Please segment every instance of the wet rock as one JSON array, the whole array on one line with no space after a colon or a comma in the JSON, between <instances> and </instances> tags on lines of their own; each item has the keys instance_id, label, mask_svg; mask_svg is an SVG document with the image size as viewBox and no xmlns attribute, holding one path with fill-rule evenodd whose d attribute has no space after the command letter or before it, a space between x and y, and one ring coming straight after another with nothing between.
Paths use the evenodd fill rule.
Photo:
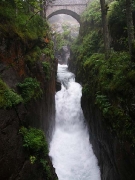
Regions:
<instances>
[{"instance_id":1,"label":"wet rock","mask_svg":"<svg viewBox=\"0 0 135 180\"><path fill-rule=\"evenodd\" d=\"M0 52L0 57L2 57L0 61L0 69L1 77L6 83L9 87L14 89L19 93L16 85L20 82L26 77L30 76L32 77L36 77L41 84L42 89L43 93L42 97L36 100L32 100L25 105L21 104L15 107L7 109L0 109L0 168L0 179L3 180L48 180L47 176L43 172L41 165L37 163L31 164L29 159L30 155L28 151L26 152L23 146L23 142L22 137L19 132L20 128L23 126L29 127L30 126L42 129L44 132L49 142L53 129L55 125L54 121L55 111L55 84L57 64L56 60L52 63L51 72L51 76L49 81L46 82L42 67L41 62L35 64L34 68L30 68L26 65L21 67L23 71L18 71L20 64L17 66L8 66L8 63L12 62L12 58L14 59L15 54L12 54L12 52L15 53L15 51L12 51L14 47L14 41L10 48L11 48L11 56L7 57ZM52 174L54 178L49 180L53 180L57 178L55 171L50 160L50 164ZM46 61L45 56L43 61ZM49 160L49 155L46 160Z\"/></svg>"},{"instance_id":2,"label":"wet rock","mask_svg":"<svg viewBox=\"0 0 135 180\"><path fill-rule=\"evenodd\" d=\"M56 82L56 92L61 90L61 83L60 82Z\"/></svg>"},{"instance_id":3,"label":"wet rock","mask_svg":"<svg viewBox=\"0 0 135 180\"><path fill-rule=\"evenodd\" d=\"M94 152L98 159L99 164L101 172L101 179L104 180L131 180L135 179L135 172L134 170L135 166L134 155L130 150L128 143L123 143L113 134L109 130L104 122L104 120L100 111L95 105L93 100L85 97L83 95L82 100L82 108L89 128L90 138L91 144L92 142Z\"/></svg>"}]
</instances>

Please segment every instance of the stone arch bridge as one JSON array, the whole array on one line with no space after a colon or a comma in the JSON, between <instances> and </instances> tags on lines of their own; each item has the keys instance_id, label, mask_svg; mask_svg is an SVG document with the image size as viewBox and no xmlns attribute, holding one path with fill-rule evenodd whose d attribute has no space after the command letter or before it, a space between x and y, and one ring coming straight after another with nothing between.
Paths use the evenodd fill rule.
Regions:
<instances>
[{"instance_id":1,"label":"stone arch bridge","mask_svg":"<svg viewBox=\"0 0 135 180\"><path fill-rule=\"evenodd\" d=\"M47 19L48 19L53 16L59 14L66 14L72 16L74 18L80 23L80 16L82 13L86 8L89 1L93 1L91 0L54 0L53 3L50 3L47 8L46 15Z\"/></svg>"}]
</instances>

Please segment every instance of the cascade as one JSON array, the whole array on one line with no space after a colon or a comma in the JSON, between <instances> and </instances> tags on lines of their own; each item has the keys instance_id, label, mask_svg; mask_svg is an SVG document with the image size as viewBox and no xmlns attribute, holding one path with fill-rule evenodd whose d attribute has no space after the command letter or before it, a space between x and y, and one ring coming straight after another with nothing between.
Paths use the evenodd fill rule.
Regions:
<instances>
[{"instance_id":1,"label":"cascade","mask_svg":"<svg viewBox=\"0 0 135 180\"><path fill-rule=\"evenodd\" d=\"M89 141L89 135L87 127L84 118L80 103L81 96L81 92L82 88L80 84L76 83L75 80L74 74L68 71L68 65L58 65L58 71L57 75L60 82L61 80L62 87L61 91L57 91L55 99L56 99L56 123L55 128L52 139L50 143L50 150L49 155L51 156L53 165L55 167L57 175L60 180L100 180L100 172L97 160L93 152L92 147Z\"/></svg>"}]
</instances>

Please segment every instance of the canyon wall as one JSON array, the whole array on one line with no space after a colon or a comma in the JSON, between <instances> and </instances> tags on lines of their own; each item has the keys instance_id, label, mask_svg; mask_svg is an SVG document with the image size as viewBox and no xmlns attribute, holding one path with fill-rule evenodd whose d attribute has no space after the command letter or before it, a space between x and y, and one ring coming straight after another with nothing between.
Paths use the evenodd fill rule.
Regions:
<instances>
[{"instance_id":1,"label":"canyon wall","mask_svg":"<svg viewBox=\"0 0 135 180\"><path fill-rule=\"evenodd\" d=\"M134 108L132 108L134 100L134 93L130 93L130 91L134 91L135 85L128 77L128 73L130 73L133 71L128 64L130 60L126 54L126 53L122 55L116 52L113 52L108 60L104 60L103 48L102 42L100 38L102 37L102 31L93 28L90 22L85 21L81 23L80 32L79 36L76 41L71 48L71 56L69 60L69 70L76 75L76 81L80 83L83 87L82 92L82 98L81 103L87 125L89 130L90 140L92 144L94 152L98 160L99 165L101 172L101 180L131 180L135 179L135 170L134 137L134 120L135 116L134 112ZM122 66L127 68L129 72L122 71ZM120 79L118 72L121 72L122 76L125 79ZM128 59L124 60L125 56Z\"/></svg>"},{"instance_id":2,"label":"canyon wall","mask_svg":"<svg viewBox=\"0 0 135 180\"><path fill-rule=\"evenodd\" d=\"M119 139L114 133L110 132L110 130L106 124L101 112L95 104L93 99L89 99L83 95L82 100L82 107L86 121L88 125L90 137L90 141L92 144L94 152L96 156L97 157L101 172L101 179L104 180L133 180L135 177L134 167L135 167L134 155L130 148L130 144L127 142L123 142L119 140Z\"/></svg>"},{"instance_id":3,"label":"canyon wall","mask_svg":"<svg viewBox=\"0 0 135 180\"><path fill-rule=\"evenodd\" d=\"M32 77L37 79L40 83L43 94L38 98L36 100L32 99L28 102L26 104L22 103L19 104L10 108L0 108L0 164L1 168L0 171L0 175L1 179L6 180L43 180L48 179L48 177L43 168L40 162L31 163L29 158L30 156L29 152L23 146L23 139L19 129L23 126L28 127L30 126L35 128L42 129L45 133L47 139L50 140L52 132L54 127L55 105L55 80L57 68L57 62L54 58L53 60L49 59L44 55L31 66L24 62L25 56L25 44L24 44L16 38L12 39L1 38L0 41L1 44L0 49L0 75L2 80L6 83L8 87L14 89L19 95L19 90L17 84L27 77L31 76ZM51 71L49 79L46 78L43 69L42 62L51 62ZM55 171L50 160L48 155L45 160L48 164L50 168L51 172L51 178L49 178L53 180L57 178ZM15 59L15 57L19 57L19 59Z\"/></svg>"}]
</instances>

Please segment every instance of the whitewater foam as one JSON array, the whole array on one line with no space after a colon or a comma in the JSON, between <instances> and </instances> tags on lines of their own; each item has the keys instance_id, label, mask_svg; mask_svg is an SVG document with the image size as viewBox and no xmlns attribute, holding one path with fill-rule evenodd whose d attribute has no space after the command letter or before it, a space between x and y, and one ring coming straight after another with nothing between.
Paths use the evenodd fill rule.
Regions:
<instances>
[{"instance_id":1,"label":"whitewater foam","mask_svg":"<svg viewBox=\"0 0 135 180\"><path fill-rule=\"evenodd\" d=\"M58 176L59 180L100 180L100 172L97 160L93 152L92 147L89 141L89 135L87 127L85 123L83 113L81 108L80 101L82 93L81 94L82 89L81 85L75 82L74 81L74 73L69 72L66 65L58 65L58 78L62 83L62 89L56 93L56 125L52 140L50 143L50 150L49 155L51 156L54 167Z\"/></svg>"}]
</instances>

